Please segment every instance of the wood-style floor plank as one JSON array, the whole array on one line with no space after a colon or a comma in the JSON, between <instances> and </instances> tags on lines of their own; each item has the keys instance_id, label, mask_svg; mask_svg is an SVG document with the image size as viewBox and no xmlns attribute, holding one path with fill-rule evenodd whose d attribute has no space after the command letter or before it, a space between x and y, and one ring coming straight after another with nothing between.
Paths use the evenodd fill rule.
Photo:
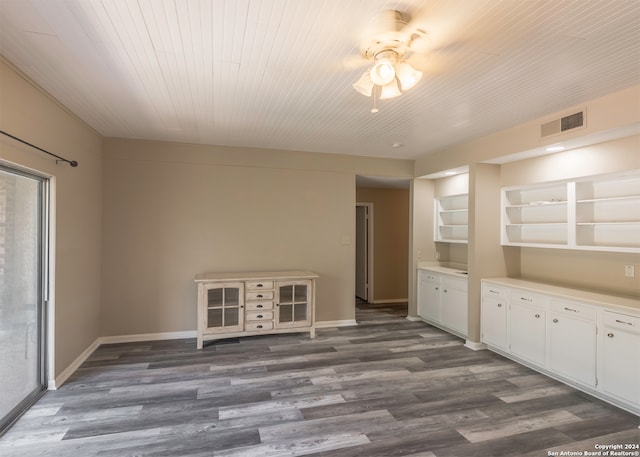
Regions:
<instances>
[{"instance_id":1,"label":"wood-style floor plank","mask_svg":"<svg viewBox=\"0 0 640 457\"><path fill-rule=\"evenodd\" d=\"M595 451L595 445L640 442L639 418L490 352L468 350L460 339L423 323L406 321L406 305L357 305L358 326L319 329L313 341L305 334L270 335L208 342L202 350L195 350L195 339L101 345L59 390L48 392L0 438L1 457L109 457L148 456L197 457L225 456L262 457L309 455L319 457L396 457L540 457L563 451Z\"/></svg>"}]
</instances>

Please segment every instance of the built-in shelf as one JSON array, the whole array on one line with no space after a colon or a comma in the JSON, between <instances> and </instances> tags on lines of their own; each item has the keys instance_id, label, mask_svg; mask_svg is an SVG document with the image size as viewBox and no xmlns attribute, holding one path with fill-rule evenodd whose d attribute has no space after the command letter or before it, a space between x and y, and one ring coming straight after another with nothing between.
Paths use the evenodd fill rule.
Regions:
<instances>
[{"instance_id":1,"label":"built-in shelf","mask_svg":"<svg viewBox=\"0 0 640 457\"><path fill-rule=\"evenodd\" d=\"M436 198L434 203L435 213L434 241L440 242L459 243L467 243L468 237L468 194L458 194Z\"/></svg>"},{"instance_id":2,"label":"built-in shelf","mask_svg":"<svg viewBox=\"0 0 640 457\"><path fill-rule=\"evenodd\" d=\"M541 185L509 187L502 190L502 244L507 245L629 252L640 252L640 172L636 171L623 174L600 176L571 181L547 183Z\"/></svg>"}]
</instances>

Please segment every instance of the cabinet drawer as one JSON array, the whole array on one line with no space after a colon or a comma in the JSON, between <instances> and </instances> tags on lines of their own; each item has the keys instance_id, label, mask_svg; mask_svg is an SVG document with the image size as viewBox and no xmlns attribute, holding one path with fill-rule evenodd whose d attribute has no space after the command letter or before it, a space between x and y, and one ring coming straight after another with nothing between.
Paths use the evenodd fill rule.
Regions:
<instances>
[{"instance_id":1,"label":"cabinet drawer","mask_svg":"<svg viewBox=\"0 0 640 457\"><path fill-rule=\"evenodd\" d=\"M552 301L552 311L557 314L563 314L569 316L583 319L591 321L596 321L596 309L583 304L565 301Z\"/></svg>"},{"instance_id":2,"label":"cabinet drawer","mask_svg":"<svg viewBox=\"0 0 640 457\"><path fill-rule=\"evenodd\" d=\"M506 289L496 286L492 284L483 284L482 293L484 297L489 298L496 298L506 299L507 293Z\"/></svg>"},{"instance_id":3,"label":"cabinet drawer","mask_svg":"<svg viewBox=\"0 0 640 457\"><path fill-rule=\"evenodd\" d=\"M273 321L253 321L249 322L245 322L245 331L268 330L274 329L273 328Z\"/></svg>"},{"instance_id":4,"label":"cabinet drawer","mask_svg":"<svg viewBox=\"0 0 640 457\"><path fill-rule=\"evenodd\" d=\"M272 310L273 310L273 301L256 301L254 302L246 302L246 310L249 311Z\"/></svg>"},{"instance_id":5,"label":"cabinet drawer","mask_svg":"<svg viewBox=\"0 0 640 457\"><path fill-rule=\"evenodd\" d=\"M545 297L516 289L512 289L509 294L509 298L511 303L515 303L525 305L529 305L545 307L547 301Z\"/></svg>"},{"instance_id":6,"label":"cabinet drawer","mask_svg":"<svg viewBox=\"0 0 640 457\"><path fill-rule=\"evenodd\" d=\"M462 290L463 291L467 291L467 280L465 279L448 276L444 276L442 279L443 285L445 288Z\"/></svg>"},{"instance_id":7,"label":"cabinet drawer","mask_svg":"<svg viewBox=\"0 0 640 457\"><path fill-rule=\"evenodd\" d=\"M273 290L274 285L273 281L249 281L245 282L246 290L251 291L269 290Z\"/></svg>"},{"instance_id":8,"label":"cabinet drawer","mask_svg":"<svg viewBox=\"0 0 640 457\"><path fill-rule=\"evenodd\" d=\"M422 270L420 270L419 273L419 278L420 280L429 281L440 282L440 276L430 272Z\"/></svg>"},{"instance_id":9,"label":"cabinet drawer","mask_svg":"<svg viewBox=\"0 0 640 457\"><path fill-rule=\"evenodd\" d=\"M246 292L246 300L252 300L273 299L274 297L274 292L272 291L253 291L249 292Z\"/></svg>"},{"instance_id":10,"label":"cabinet drawer","mask_svg":"<svg viewBox=\"0 0 640 457\"><path fill-rule=\"evenodd\" d=\"M273 319L273 311L248 311L245 315L245 319L248 321L266 320L268 321Z\"/></svg>"},{"instance_id":11,"label":"cabinet drawer","mask_svg":"<svg viewBox=\"0 0 640 457\"><path fill-rule=\"evenodd\" d=\"M603 319L604 325L611 328L615 328L629 332L635 334L640 335L640 317L637 317L605 311L603 313Z\"/></svg>"}]
</instances>

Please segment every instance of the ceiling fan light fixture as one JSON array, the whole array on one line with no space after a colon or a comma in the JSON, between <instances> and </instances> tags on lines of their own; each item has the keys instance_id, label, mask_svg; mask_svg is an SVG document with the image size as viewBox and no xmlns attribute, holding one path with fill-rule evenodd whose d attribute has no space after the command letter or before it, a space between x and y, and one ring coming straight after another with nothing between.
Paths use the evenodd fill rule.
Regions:
<instances>
[{"instance_id":1,"label":"ceiling fan light fixture","mask_svg":"<svg viewBox=\"0 0 640 457\"><path fill-rule=\"evenodd\" d=\"M391 82L381 87L380 99L387 99L396 97L401 95L398 85L397 80L394 78Z\"/></svg>"},{"instance_id":2,"label":"ceiling fan light fixture","mask_svg":"<svg viewBox=\"0 0 640 457\"><path fill-rule=\"evenodd\" d=\"M376 55L374 66L370 69L370 77L374 84L382 86L390 83L396 76L395 64L397 59L396 53L393 51L384 51Z\"/></svg>"},{"instance_id":3,"label":"ceiling fan light fixture","mask_svg":"<svg viewBox=\"0 0 640 457\"><path fill-rule=\"evenodd\" d=\"M374 84L371 79L369 71L366 71L353 86L355 90L363 95L370 97L372 95Z\"/></svg>"},{"instance_id":4,"label":"ceiling fan light fixture","mask_svg":"<svg viewBox=\"0 0 640 457\"><path fill-rule=\"evenodd\" d=\"M395 67L397 79L399 80L402 90L405 91L410 89L416 85L420 80L422 76L422 72L414 69L409 63L405 62L400 62Z\"/></svg>"}]
</instances>

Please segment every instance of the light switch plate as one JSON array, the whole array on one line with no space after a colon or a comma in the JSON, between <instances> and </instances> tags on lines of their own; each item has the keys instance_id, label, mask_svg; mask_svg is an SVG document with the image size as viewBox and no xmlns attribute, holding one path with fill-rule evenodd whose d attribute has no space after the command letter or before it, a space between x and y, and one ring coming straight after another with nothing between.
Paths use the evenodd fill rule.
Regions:
<instances>
[{"instance_id":1,"label":"light switch plate","mask_svg":"<svg viewBox=\"0 0 640 457\"><path fill-rule=\"evenodd\" d=\"M631 278L635 277L635 267L632 265L625 265L625 277L627 277Z\"/></svg>"}]
</instances>

